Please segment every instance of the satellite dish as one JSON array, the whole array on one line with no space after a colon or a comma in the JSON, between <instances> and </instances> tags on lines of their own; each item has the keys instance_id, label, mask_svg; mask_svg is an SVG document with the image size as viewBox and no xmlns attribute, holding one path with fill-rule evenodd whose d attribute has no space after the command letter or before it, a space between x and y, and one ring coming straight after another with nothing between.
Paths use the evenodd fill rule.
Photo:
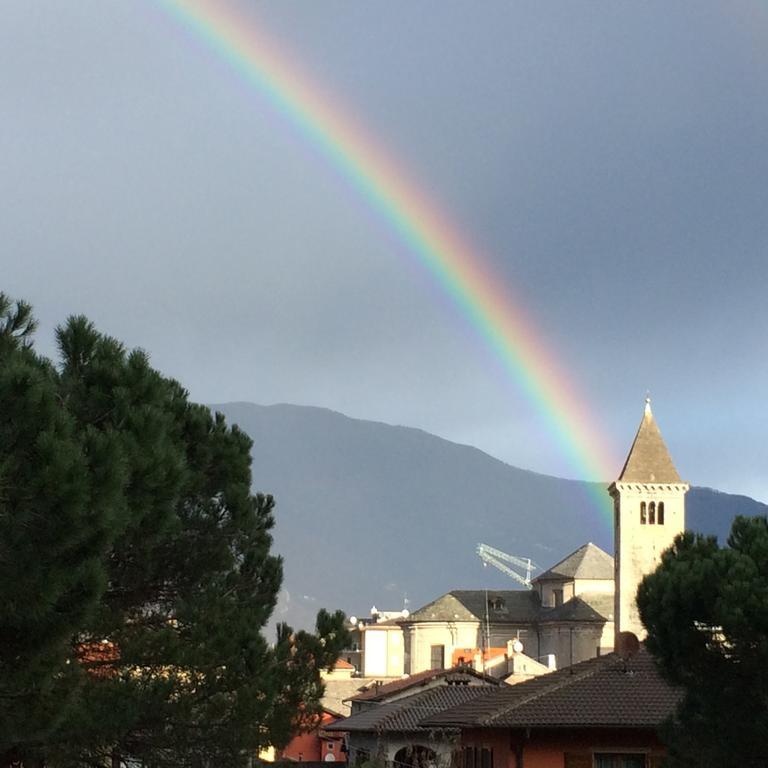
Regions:
<instances>
[{"instance_id":1,"label":"satellite dish","mask_svg":"<svg viewBox=\"0 0 768 768\"><path fill-rule=\"evenodd\" d=\"M351 616L349 619L349 623L353 626L357 624L357 619L355 616Z\"/></svg>"},{"instance_id":2,"label":"satellite dish","mask_svg":"<svg viewBox=\"0 0 768 768\"><path fill-rule=\"evenodd\" d=\"M515 653L522 653L524 647L522 643L519 639L517 639L513 642L512 649Z\"/></svg>"},{"instance_id":3,"label":"satellite dish","mask_svg":"<svg viewBox=\"0 0 768 768\"><path fill-rule=\"evenodd\" d=\"M410 614L408 610L404 608L401 612L401 616L404 618L408 618L408 617Z\"/></svg>"},{"instance_id":4,"label":"satellite dish","mask_svg":"<svg viewBox=\"0 0 768 768\"><path fill-rule=\"evenodd\" d=\"M617 640L617 646L616 650L619 656L625 661L626 661L638 653L640 647L640 643L636 635L631 632L626 631L619 633Z\"/></svg>"}]
</instances>

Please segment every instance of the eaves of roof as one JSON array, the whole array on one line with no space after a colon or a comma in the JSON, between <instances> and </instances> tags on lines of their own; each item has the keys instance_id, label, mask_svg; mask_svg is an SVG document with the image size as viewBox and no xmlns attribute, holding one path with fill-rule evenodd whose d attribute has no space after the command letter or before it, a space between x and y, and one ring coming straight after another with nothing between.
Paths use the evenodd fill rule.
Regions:
<instances>
[{"instance_id":1,"label":"eaves of roof","mask_svg":"<svg viewBox=\"0 0 768 768\"><path fill-rule=\"evenodd\" d=\"M513 686L488 693L472 701L428 718L421 724L436 727L474 727L503 728L526 727L657 727L673 713L681 695L660 677L649 654L642 647L639 652L626 662L615 654L599 657Z\"/></svg>"}]
</instances>

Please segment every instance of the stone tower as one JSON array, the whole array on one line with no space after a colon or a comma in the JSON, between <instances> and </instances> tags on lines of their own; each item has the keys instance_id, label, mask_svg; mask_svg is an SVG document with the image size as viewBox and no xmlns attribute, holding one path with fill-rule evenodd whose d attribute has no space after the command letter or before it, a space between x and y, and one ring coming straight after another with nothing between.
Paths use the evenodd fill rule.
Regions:
<instances>
[{"instance_id":1,"label":"stone tower","mask_svg":"<svg viewBox=\"0 0 768 768\"><path fill-rule=\"evenodd\" d=\"M641 639L646 635L641 624L635 598L642 577L655 569L662 553L685 528L685 495L690 486L680 479L651 411L650 400L647 398L643 418L619 478L608 489L614 501L614 531L615 603L614 614L616 634L626 631L632 632Z\"/></svg>"}]
</instances>

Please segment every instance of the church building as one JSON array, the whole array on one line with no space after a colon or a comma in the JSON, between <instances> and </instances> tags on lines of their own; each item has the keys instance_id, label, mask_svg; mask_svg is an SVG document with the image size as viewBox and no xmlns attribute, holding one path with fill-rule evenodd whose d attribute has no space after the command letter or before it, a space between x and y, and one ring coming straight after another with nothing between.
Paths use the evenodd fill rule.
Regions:
<instances>
[{"instance_id":1,"label":"church building","mask_svg":"<svg viewBox=\"0 0 768 768\"><path fill-rule=\"evenodd\" d=\"M631 632L641 639L646 635L640 620L635 599L640 580L657 567L662 552L672 544L675 537L685 529L685 495L690 485L682 481L672 461L651 410L650 399L647 399L641 424L619 477L608 489L614 501L615 629L617 636L621 632Z\"/></svg>"},{"instance_id":2,"label":"church building","mask_svg":"<svg viewBox=\"0 0 768 768\"><path fill-rule=\"evenodd\" d=\"M631 632L641 639L646 635L639 619L635 598L642 577L656 568L661 554L685 528L685 495L690 485L681 480L652 414L650 400L646 400L643 418L619 476L607 489L614 502L614 558L590 542L584 545L532 581L533 590L453 590L407 616L370 629L387 629L389 641L397 641L397 669L386 674L396 676L449 667L458 656L470 660L485 649L505 648L512 640L521 643L525 654L552 668L561 668L613 651L619 632Z\"/></svg>"}]
</instances>

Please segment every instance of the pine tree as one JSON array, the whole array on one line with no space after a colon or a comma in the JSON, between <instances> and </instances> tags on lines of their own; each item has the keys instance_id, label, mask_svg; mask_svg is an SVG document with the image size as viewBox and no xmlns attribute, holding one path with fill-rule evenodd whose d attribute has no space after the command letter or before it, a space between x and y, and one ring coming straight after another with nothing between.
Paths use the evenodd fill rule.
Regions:
<instances>
[{"instance_id":1,"label":"pine tree","mask_svg":"<svg viewBox=\"0 0 768 768\"><path fill-rule=\"evenodd\" d=\"M94 445L111 458L80 470L95 486L120 487L105 513L106 551L99 561L100 593L96 609L86 611L69 641L81 673L76 698L41 749L50 764L105 764L114 756L129 756L151 766L243 763L265 744L286 742L298 720L315 715L322 689L318 670L332 665L346 640L342 614L320 613L316 635L280 627L276 644L271 647L261 633L274 608L282 577L282 560L271 553L274 501L270 496L251 493L250 439L236 427L229 427L222 416L190 402L182 386L153 369L143 351L127 351L120 343L100 333L83 317L72 318L57 332L61 364L45 366L76 443L88 458Z\"/></svg>"},{"instance_id":2,"label":"pine tree","mask_svg":"<svg viewBox=\"0 0 768 768\"><path fill-rule=\"evenodd\" d=\"M72 639L93 614L106 583L103 562L110 540L111 512L122 488L122 476L110 435L82 436L61 401L56 371L29 348L34 324L27 304L14 304L0 293L0 592L0 765L24 755L28 758L42 747L75 700L82 677L73 653Z\"/></svg>"},{"instance_id":3,"label":"pine tree","mask_svg":"<svg viewBox=\"0 0 768 768\"><path fill-rule=\"evenodd\" d=\"M765 517L749 518L740 517L735 519L726 547L719 547L715 538L688 532L677 537L673 546L663 554L659 568L642 581L637 598L641 618L648 631L647 647L657 660L662 674L682 691L682 700L674 721L669 724L665 736L670 749L670 767L718 766L738 768L765 766L768 753L768 522Z\"/></svg>"}]
</instances>

